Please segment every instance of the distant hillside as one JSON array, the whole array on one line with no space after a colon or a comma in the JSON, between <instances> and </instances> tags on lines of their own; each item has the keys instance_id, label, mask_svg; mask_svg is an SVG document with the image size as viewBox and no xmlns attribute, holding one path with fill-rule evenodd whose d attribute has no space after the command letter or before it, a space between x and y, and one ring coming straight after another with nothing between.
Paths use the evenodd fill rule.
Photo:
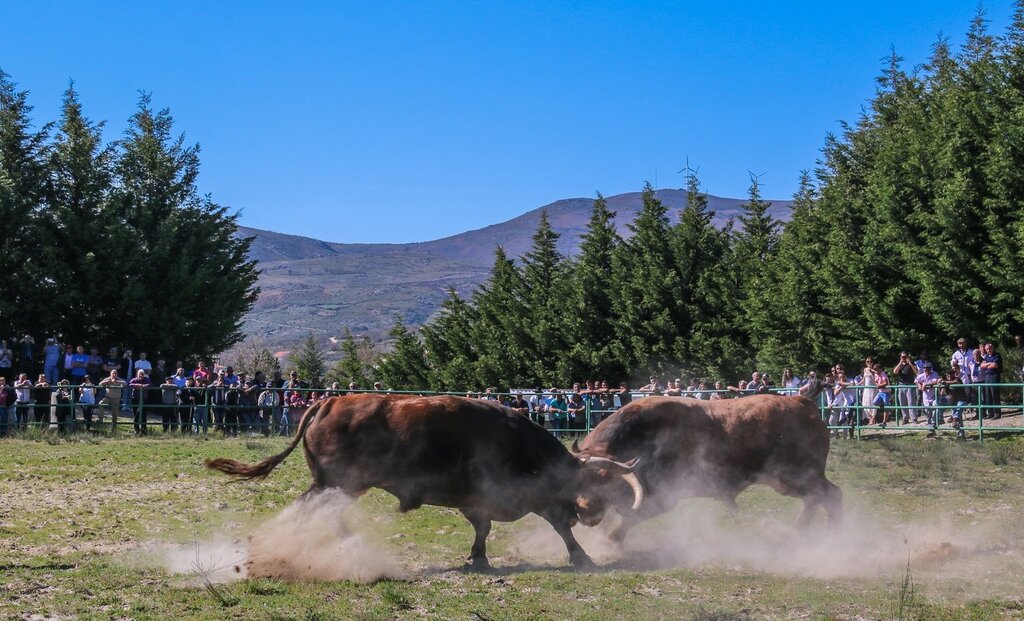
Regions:
<instances>
[{"instance_id":1,"label":"distant hillside","mask_svg":"<svg viewBox=\"0 0 1024 621\"><path fill-rule=\"evenodd\" d=\"M246 319L245 332L263 337L274 345L291 345L310 331L326 337L338 337L347 325L357 335L367 334L374 339L385 338L395 312L403 315L409 324L422 324L436 311L450 286L467 295L488 276L495 246L502 245L511 257L519 257L528 250L542 210L546 209L553 229L561 234L560 249L565 255L574 255L589 220L594 199L576 198L557 201L505 222L432 241L406 244L342 244L242 227L239 234L256 237L250 255L261 264L261 297ZM630 236L626 225L634 220L642 205L640 192L607 197L610 209L616 212L616 226L623 237ZM741 213L743 200L709 196L709 205L719 226ZM658 190L657 196L669 209L674 220L686 203L685 190ZM773 201L772 212L778 219L788 219L790 201Z\"/></svg>"}]
</instances>

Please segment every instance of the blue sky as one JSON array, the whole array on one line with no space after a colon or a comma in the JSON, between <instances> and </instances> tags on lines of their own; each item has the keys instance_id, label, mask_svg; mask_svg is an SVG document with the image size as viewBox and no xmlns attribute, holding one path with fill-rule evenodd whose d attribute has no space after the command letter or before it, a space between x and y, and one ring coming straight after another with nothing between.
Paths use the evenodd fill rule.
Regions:
<instances>
[{"instance_id":1,"label":"blue sky","mask_svg":"<svg viewBox=\"0 0 1024 621\"><path fill-rule=\"evenodd\" d=\"M502 221L558 199L637 191L648 181L660 187L681 187L685 158L698 168L706 191L723 196L744 196L751 171L759 174L767 197L789 198L801 169L813 168L826 133L857 117L892 46L911 66L923 63L940 33L959 46L977 6L971 2L935 0L906 2L514 2L288 2L3 2L0 65L29 95L38 121L57 119L62 91L73 77L89 117L107 122L105 138L119 138L142 90L151 91L155 107L170 107L179 131L202 146L200 190L239 211L244 225L341 242L425 241ZM1010 0L985 5L993 33L1003 33L1013 9Z\"/></svg>"}]
</instances>

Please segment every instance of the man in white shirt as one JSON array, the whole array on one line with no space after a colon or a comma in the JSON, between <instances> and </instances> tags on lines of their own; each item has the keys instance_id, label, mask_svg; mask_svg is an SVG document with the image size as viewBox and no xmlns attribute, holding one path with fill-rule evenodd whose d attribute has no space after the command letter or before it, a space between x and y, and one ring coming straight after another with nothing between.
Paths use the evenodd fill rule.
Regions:
<instances>
[{"instance_id":1,"label":"man in white shirt","mask_svg":"<svg viewBox=\"0 0 1024 621\"><path fill-rule=\"evenodd\" d=\"M528 400L528 406L531 420L537 424L544 425L545 419L544 415L545 407L545 403L541 388L538 386Z\"/></svg>"},{"instance_id":2,"label":"man in white shirt","mask_svg":"<svg viewBox=\"0 0 1024 621\"><path fill-rule=\"evenodd\" d=\"M14 405L15 415L15 425L17 429L25 430L32 415L33 407L32 391L33 385L26 373L21 373L13 385L15 390L16 400Z\"/></svg>"},{"instance_id":3,"label":"man in white shirt","mask_svg":"<svg viewBox=\"0 0 1024 621\"><path fill-rule=\"evenodd\" d=\"M974 363L974 350L968 347L967 341L964 337L960 337L956 344L957 348L953 353L950 360L952 366L954 363L959 366L961 382L965 384L971 383L971 374Z\"/></svg>"},{"instance_id":4,"label":"man in white shirt","mask_svg":"<svg viewBox=\"0 0 1024 621\"><path fill-rule=\"evenodd\" d=\"M921 402L924 410L928 418L928 425L932 427L937 427L940 421L941 414L935 410L937 384L939 383L940 379L939 375L934 371L930 362L924 362L923 371L916 377L915 382L921 394Z\"/></svg>"},{"instance_id":5,"label":"man in white shirt","mask_svg":"<svg viewBox=\"0 0 1024 621\"><path fill-rule=\"evenodd\" d=\"M146 352L140 352L139 359L135 361L133 365L137 375L137 370L142 370L148 378L150 377L152 370L152 365L150 361L148 361ZM158 378L162 382L164 378Z\"/></svg>"}]
</instances>

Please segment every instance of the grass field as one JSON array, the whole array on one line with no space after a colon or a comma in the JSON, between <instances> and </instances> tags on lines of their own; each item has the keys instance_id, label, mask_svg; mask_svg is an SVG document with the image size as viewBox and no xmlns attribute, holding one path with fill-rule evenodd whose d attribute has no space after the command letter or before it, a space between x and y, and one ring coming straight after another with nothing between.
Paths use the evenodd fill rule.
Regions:
<instances>
[{"instance_id":1,"label":"grass field","mask_svg":"<svg viewBox=\"0 0 1024 621\"><path fill-rule=\"evenodd\" d=\"M736 514L706 500L685 501L675 512L636 529L622 551L609 547L598 529L577 529L582 543L603 567L587 574L570 571L561 541L538 519L496 525L488 545L494 571L483 575L461 569L473 537L470 527L456 511L430 507L399 515L395 498L374 490L343 512L348 534L337 534L339 501L331 498L317 514L285 509L309 484L304 458L296 452L265 482L229 484L225 476L202 469L202 459L223 455L253 462L284 447L282 439L108 438L77 437L67 440L39 438L0 441L0 618L27 619L568 619L1024 619L1024 516L1024 439L1009 438L967 443L899 437L833 443L828 476L844 490L848 517L841 530L829 532L822 519L807 533L792 529L800 503L758 486L741 495ZM236 566L246 571L238 551L248 545L285 556L302 544L302 569L321 576L396 576L368 581L237 579Z\"/></svg>"}]
</instances>

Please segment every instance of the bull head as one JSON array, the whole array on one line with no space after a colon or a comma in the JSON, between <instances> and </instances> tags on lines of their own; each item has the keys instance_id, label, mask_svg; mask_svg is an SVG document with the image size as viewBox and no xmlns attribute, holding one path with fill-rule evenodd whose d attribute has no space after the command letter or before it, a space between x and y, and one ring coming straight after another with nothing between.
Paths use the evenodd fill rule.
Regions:
<instances>
[{"instance_id":1,"label":"bull head","mask_svg":"<svg viewBox=\"0 0 1024 621\"><path fill-rule=\"evenodd\" d=\"M620 477L629 485L633 492L634 500L632 510L638 510L644 501L645 491L634 470L640 458L634 458L627 462L620 462L607 458L580 454L578 442L574 441L572 448L572 452L581 463L584 470L603 470Z\"/></svg>"}]
</instances>

